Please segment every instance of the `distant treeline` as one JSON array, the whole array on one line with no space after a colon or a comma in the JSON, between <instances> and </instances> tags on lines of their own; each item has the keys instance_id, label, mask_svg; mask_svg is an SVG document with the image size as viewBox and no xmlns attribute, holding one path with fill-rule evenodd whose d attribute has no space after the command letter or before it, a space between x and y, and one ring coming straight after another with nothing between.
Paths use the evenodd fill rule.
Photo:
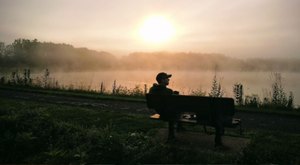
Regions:
<instances>
[{"instance_id":1,"label":"distant treeline","mask_svg":"<svg viewBox=\"0 0 300 165\"><path fill-rule=\"evenodd\" d=\"M36 40L20 39L16 39L12 44L6 45L4 43L0 43L0 65L1 69L28 68L39 69L43 69L48 68L54 70L58 69L65 70L93 70L105 68L106 69L110 69L114 67L113 64L117 61L115 57L109 53L90 50L83 48L75 48L71 45L40 42Z\"/></svg>"},{"instance_id":2,"label":"distant treeline","mask_svg":"<svg viewBox=\"0 0 300 165\"><path fill-rule=\"evenodd\" d=\"M96 70L165 70L169 69L178 70L213 70L250 71L272 71L276 72L281 71L287 71L300 72L300 58L287 59L281 58L265 59L261 58L251 59L241 59L229 57L221 54L189 53L181 52L177 53L165 52L155 52L151 53L139 52L134 53L118 58L107 52L102 52L86 49L88 48L75 48L71 45L65 44L60 44L45 42L40 42L36 39L32 40L24 39L17 39L12 44L4 45L6 44L0 41L0 70L10 70L18 68L22 68L43 69L48 68L52 70L77 71Z\"/></svg>"}]
</instances>

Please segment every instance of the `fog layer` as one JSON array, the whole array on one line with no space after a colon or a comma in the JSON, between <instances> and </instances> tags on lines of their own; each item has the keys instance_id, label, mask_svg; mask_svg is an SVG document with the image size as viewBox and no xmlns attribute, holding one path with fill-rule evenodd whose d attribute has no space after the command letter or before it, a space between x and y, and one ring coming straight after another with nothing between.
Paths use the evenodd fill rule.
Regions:
<instances>
[{"instance_id":1,"label":"fog layer","mask_svg":"<svg viewBox=\"0 0 300 165\"><path fill-rule=\"evenodd\" d=\"M18 39L11 44L5 45L4 43L0 43L0 68L2 71L7 70L27 68L38 69L38 70L47 68L53 70L73 71L110 70L204 70L239 71L266 71L279 72L283 71L298 72L300 71L300 58L286 59L282 58L266 59L262 58L248 59L234 58L221 54L206 53L166 52L137 52L118 58L107 52L101 52L84 48L75 48L71 45L45 42L40 42L36 40Z\"/></svg>"}]
</instances>

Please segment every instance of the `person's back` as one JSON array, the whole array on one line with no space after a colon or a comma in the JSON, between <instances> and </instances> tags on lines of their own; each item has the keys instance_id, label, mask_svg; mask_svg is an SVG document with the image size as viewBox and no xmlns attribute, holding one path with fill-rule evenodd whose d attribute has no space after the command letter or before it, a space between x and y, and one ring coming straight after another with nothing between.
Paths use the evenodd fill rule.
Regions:
<instances>
[{"instance_id":1,"label":"person's back","mask_svg":"<svg viewBox=\"0 0 300 165\"><path fill-rule=\"evenodd\" d=\"M166 86L154 83L152 87L150 88L149 93L152 94L157 94L166 95L170 95L174 94L173 90L169 88L166 87Z\"/></svg>"}]
</instances>

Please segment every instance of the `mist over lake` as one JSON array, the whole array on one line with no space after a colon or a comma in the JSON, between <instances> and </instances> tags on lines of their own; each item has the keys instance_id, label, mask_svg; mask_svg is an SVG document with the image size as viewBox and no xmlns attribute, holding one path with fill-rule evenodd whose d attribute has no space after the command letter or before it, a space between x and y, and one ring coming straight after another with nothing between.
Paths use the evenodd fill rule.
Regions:
<instances>
[{"instance_id":1,"label":"mist over lake","mask_svg":"<svg viewBox=\"0 0 300 165\"><path fill-rule=\"evenodd\" d=\"M208 94L211 88L213 78L216 72L217 79L221 84L224 91L224 96L233 97L233 85L236 83L241 83L244 87L244 95L250 95L257 94L261 99L265 97L271 97L272 85L273 81L272 72L241 72L227 71L223 72L205 71L189 71L163 70L166 72L172 74L170 81L169 87L180 92L181 94L188 95L194 90L200 89ZM60 85L69 86L71 85L75 88L91 89L99 91L101 82L103 83L107 91L111 91L114 81L116 81L116 85L126 87L130 89L139 86L144 89L145 83L148 89L156 82L155 77L160 70L155 71L100 71L78 72L57 72L51 73L50 77L58 81ZM300 79L300 73L296 72L281 72L283 88L287 95L292 91L294 96L295 105L300 105L300 90L298 86L298 83Z\"/></svg>"},{"instance_id":2,"label":"mist over lake","mask_svg":"<svg viewBox=\"0 0 300 165\"><path fill-rule=\"evenodd\" d=\"M149 89L155 81L155 77L158 72L164 71L173 74L170 83L170 88L177 90L186 95L191 94L194 90L204 92L208 95L211 88L214 75L216 70L217 81L221 83L225 97L233 97L233 85L240 82L244 87L244 96L258 95L260 99L267 98L271 98L272 84L274 81L274 73L281 74L284 92L288 96L292 91L293 93L296 106L300 104L300 89L296 88L300 71L300 58L263 58L235 58L227 55L216 53L158 51L156 52L135 52L119 57L107 52L91 50L86 48L77 48L71 45L47 42L41 42L36 39L32 40L26 39L17 39L11 44L0 43L0 76L15 73L23 74L25 69L30 69L32 74L42 75L44 69L49 69L53 81L57 81L59 85L67 88L71 88L93 90L100 90L100 83L104 85L106 91L111 91L113 84L131 89L137 86L143 89Z\"/></svg>"}]
</instances>

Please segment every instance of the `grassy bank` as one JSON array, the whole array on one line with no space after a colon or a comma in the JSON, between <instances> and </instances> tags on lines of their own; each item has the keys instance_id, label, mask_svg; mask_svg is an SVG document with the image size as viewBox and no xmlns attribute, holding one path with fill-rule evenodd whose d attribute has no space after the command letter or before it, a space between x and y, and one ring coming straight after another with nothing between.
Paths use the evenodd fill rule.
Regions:
<instances>
[{"instance_id":1,"label":"grassy bank","mask_svg":"<svg viewBox=\"0 0 300 165\"><path fill-rule=\"evenodd\" d=\"M166 127L165 123L156 121L149 120L147 115L128 114L112 112L108 109L103 111L93 109L33 102L31 101L19 101L1 98L0 101L0 163L31 163L38 164L42 163L57 164L115 163L127 164L148 163L248 163L267 163L296 164L300 163L300 134L289 134L278 132L261 132L255 131L247 135L251 140L250 144L242 151L239 153L216 152L212 150L200 150L193 145L182 148L170 143L166 143L156 136L157 129Z\"/></svg>"},{"instance_id":2,"label":"grassy bank","mask_svg":"<svg viewBox=\"0 0 300 165\"><path fill-rule=\"evenodd\" d=\"M19 91L26 92L43 94L52 95L57 95L71 97L75 97L93 99L98 99L113 100L124 101L145 102L146 102L145 97L143 96L138 96L120 95L116 95L105 93L100 93L95 91L77 90L55 89L30 86L24 86L8 85L0 84L0 89L5 90ZM268 113L272 114L285 115L300 116L300 112L299 108L297 109L290 110L284 109L278 109L270 107L269 108L263 107L256 107L240 106L236 106L236 110L239 111L251 112L258 113Z\"/></svg>"},{"instance_id":3,"label":"grassy bank","mask_svg":"<svg viewBox=\"0 0 300 165\"><path fill-rule=\"evenodd\" d=\"M141 96L134 96L118 95L106 94L102 94L98 92L94 91L76 90L70 90L46 88L37 87L29 86L22 86L10 85L6 85L0 84L0 89L5 90L20 91L27 92L44 94L53 95L57 95L73 97L77 97L93 99L98 99L117 100L130 101L141 102L145 102L145 98Z\"/></svg>"}]
</instances>

